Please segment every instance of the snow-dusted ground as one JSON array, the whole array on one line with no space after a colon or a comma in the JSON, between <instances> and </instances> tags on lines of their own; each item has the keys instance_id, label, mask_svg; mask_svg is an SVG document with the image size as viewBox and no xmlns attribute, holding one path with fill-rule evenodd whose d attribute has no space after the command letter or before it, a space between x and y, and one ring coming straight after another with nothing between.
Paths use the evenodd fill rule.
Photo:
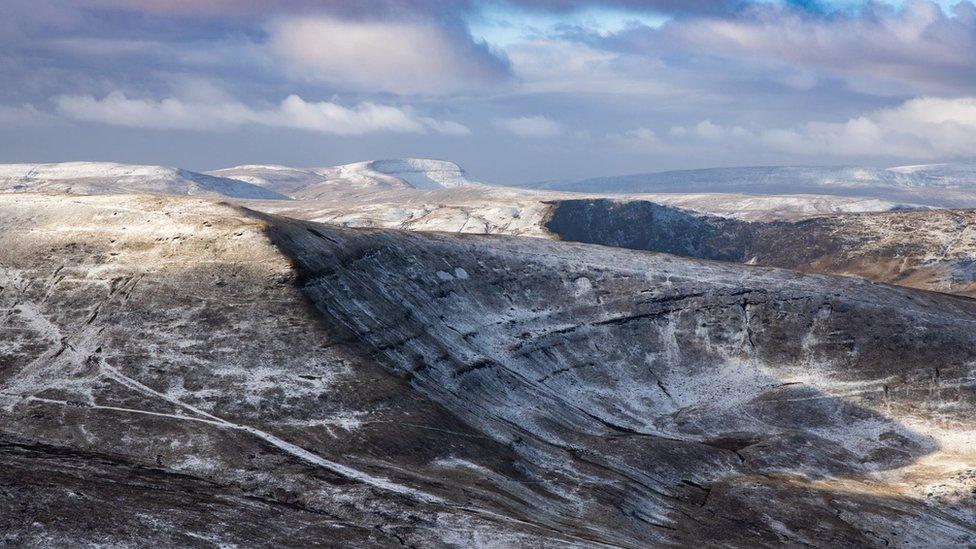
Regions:
<instances>
[{"instance_id":1,"label":"snow-dusted ground","mask_svg":"<svg viewBox=\"0 0 976 549\"><path fill-rule=\"evenodd\" d=\"M635 228L707 258L714 252L806 270L851 274L923 288L972 293L976 278L972 211L887 212L910 202L874 197L878 174L854 174L869 192L850 196L689 193L607 195L494 187L468 181L456 164L410 159L308 169L247 165L203 175L170 168L91 163L1 166L0 236L0 544L240 545L287 540L361 547L462 545L547 546L966 546L976 543L976 390L976 301L858 280L556 241L551 222L572 201L583 207L568 220L616 246ZM899 189L967 193L965 165L890 169ZM211 194L224 200L112 194ZM755 236L740 249L722 239L744 231ZM294 200L227 201L287 195ZM589 203L606 206L605 219Z\"/></svg>"},{"instance_id":2,"label":"snow-dusted ground","mask_svg":"<svg viewBox=\"0 0 976 549\"><path fill-rule=\"evenodd\" d=\"M326 178L310 169L302 169L276 165L243 165L234 167L207 172L208 175L239 180L280 193L288 195L307 187L324 182Z\"/></svg>"},{"instance_id":3,"label":"snow-dusted ground","mask_svg":"<svg viewBox=\"0 0 976 549\"><path fill-rule=\"evenodd\" d=\"M349 226L485 234L500 234L564 239L565 234L552 231L546 224L560 205L581 199L596 200L609 195L532 190L484 185L467 180L459 167L446 161L405 159L354 163L335 167L299 169L282 166L254 165L218 170L207 176L172 168L96 163L73 163L46 165L0 165L0 187L15 192L29 191L95 193L206 194L230 198L290 197L294 199L250 201L248 207L297 218ZM621 204L657 203L696 212L745 221L795 220L819 216L912 209L920 207L872 198L813 195L753 195L706 193L662 193L654 194L611 195ZM813 270L865 275L878 280L941 290L970 292L974 258L966 248L950 256L935 248L937 241L930 239L916 246L897 267L875 268L892 262L882 257L869 265L838 261L839 254L826 255L805 266ZM831 232L830 239L862 242L843 257L864 253L877 258L879 248L865 247L860 234L868 229L855 223ZM580 240L612 244L618 240L594 236L576 236ZM932 168L900 167L901 172L933 174ZM964 169L944 167L940 173L965 177ZM650 226L650 219L630 219L626 222L633 227ZM771 260L769 254L760 254L774 265L795 266ZM933 225L922 232L935 234L942 229Z\"/></svg>"},{"instance_id":4,"label":"snow-dusted ground","mask_svg":"<svg viewBox=\"0 0 976 549\"><path fill-rule=\"evenodd\" d=\"M965 546L974 543L974 377L976 305L967 299L838 278L539 239L351 229L275 217L200 198L55 195L0 195L0 517L0 535L52 545L76 544L253 545L258 541L359 546L470 546L497 539L507 546L823 546Z\"/></svg>"},{"instance_id":5,"label":"snow-dusted ground","mask_svg":"<svg viewBox=\"0 0 976 549\"><path fill-rule=\"evenodd\" d=\"M357 227L376 227L414 230L552 237L542 226L553 205L561 201L585 198L600 198L608 195L537 191L472 184L456 188L427 190L407 188L364 188L360 186L331 185L327 188L320 188L316 198L291 201L287 203L263 202L249 205L254 208L298 218ZM746 220L796 219L820 215L912 209L916 207L874 199L804 195L786 196L754 196L730 194L671 194L613 195L614 200L629 201L648 201L720 216Z\"/></svg>"},{"instance_id":6,"label":"snow-dusted ground","mask_svg":"<svg viewBox=\"0 0 976 549\"><path fill-rule=\"evenodd\" d=\"M138 193L168 195L195 195L218 196L243 199L286 199L283 195L239 180L212 176L176 168L97 162L70 162L50 164L0 164L0 192L50 192L82 194Z\"/></svg>"},{"instance_id":7,"label":"snow-dusted ground","mask_svg":"<svg viewBox=\"0 0 976 549\"><path fill-rule=\"evenodd\" d=\"M329 167L307 168L293 168L282 166L247 165L207 172L211 175L237 178L300 199L329 198L330 193L354 190L418 189L426 190L459 187L471 184L460 167L453 163L439 160L408 158L404 159L376 160Z\"/></svg>"},{"instance_id":8,"label":"snow-dusted ground","mask_svg":"<svg viewBox=\"0 0 976 549\"><path fill-rule=\"evenodd\" d=\"M277 200L288 197L295 199L290 205L267 203L262 208L321 221L332 221L348 225L464 232L544 235L538 226L552 201L580 198L578 194L483 185L470 181L456 164L439 160L401 159L369 161L324 168L295 168L271 165L245 165L201 174L176 168L89 162L0 165L0 192L68 192L74 194L130 193L222 196L227 198ZM915 206L873 198L803 195L771 196L719 193L660 193L614 197L619 199L646 200L739 219L773 219L848 212L884 211ZM590 193L582 197L601 197L605 195Z\"/></svg>"},{"instance_id":9,"label":"snow-dusted ground","mask_svg":"<svg viewBox=\"0 0 976 549\"><path fill-rule=\"evenodd\" d=\"M335 167L299 169L282 166L252 165L220 170L204 175L171 168L97 163L0 166L0 181L7 181L7 190L69 191L76 194L97 193L208 194L229 198L280 197L287 195L294 199L249 201L250 208L297 218L348 226L484 234L501 234L547 238L565 238L566 234L552 231L546 224L560 205L583 199L596 200L610 195L620 204L656 203L737 220L754 221L790 220L864 212L882 212L920 207L873 198L815 195L754 195L707 193L673 193L614 195L541 191L484 185L467 180L459 167L449 162L418 159L368 161ZM951 255L942 254L938 239L927 239L896 258L878 257L895 249L890 246L872 247L861 237L869 228L889 222L878 218L877 224L841 223L826 236L836 241L857 242L842 256L834 252L813 258L802 266L814 271L864 275L877 280L945 291L971 292L975 256L964 246ZM627 219L628 228L651 230L651 219ZM613 244L621 239L581 235L579 240ZM898 169L915 175L934 173L932 167ZM877 259L868 264L854 262L852 255L866 254ZM945 177L966 172L960 166L941 168ZM769 259L772 265L799 266L774 260L769 254L759 254L758 260ZM942 230L937 223L924 229L922 234L935 234ZM880 243L882 234L872 228L875 241Z\"/></svg>"}]
</instances>

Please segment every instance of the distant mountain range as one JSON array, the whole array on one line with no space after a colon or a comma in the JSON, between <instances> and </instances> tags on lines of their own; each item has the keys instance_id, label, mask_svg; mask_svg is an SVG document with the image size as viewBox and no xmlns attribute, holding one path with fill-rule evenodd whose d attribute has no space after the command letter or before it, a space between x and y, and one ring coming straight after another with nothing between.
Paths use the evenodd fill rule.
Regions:
<instances>
[{"instance_id":1,"label":"distant mountain range","mask_svg":"<svg viewBox=\"0 0 976 549\"><path fill-rule=\"evenodd\" d=\"M299 199L313 199L333 191L337 185L378 189L430 189L453 188L471 184L458 164L439 160L408 158L367 161L329 167L297 168L274 165L246 165L206 172L213 176L237 179L267 189Z\"/></svg>"},{"instance_id":2,"label":"distant mountain range","mask_svg":"<svg viewBox=\"0 0 976 549\"><path fill-rule=\"evenodd\" d=\"M945 207L976 207L976 165L956 163L907 166L887 168L852 167L807 167L793 166L718 168L659 172L594 178L572 181L551 181L519 185L525 188L594 193L737 193L767 195L811 194L867 197Z\"/></svg>"},{"instance_id":3,"label":"distant mountain range","mask_svg":"<svg viewBox=\"0 0 976 549\"><path fill-rule=\"evenodd\" d=\"M111 194L116 193L218 196L246 199L288 199L284 195L240 180L206 175L178 168L97 162L69 162L49 164L12 164L0 165L0 192L37 192L83 194Z\"/></svg>"},{"instance_id":4,"label":"distant mountain range","mask_svg":"<svg viewBox=\"0 0 976 549\"><path fill-rule=\"evenodd\" d=\"M431 189L452 188L470 184L460 167L451 162L423 159L392 159L369 161L331 167L297 168L282 166L248 165L200 173L179 168L147 165L132 165L102 162L74 162L43 164L0 164L0 192L53 192L79 194L151 194L217 196L241 199L259 199L264 200L311 199L327 194L337 186L376 189Z\"/></svg>"},{"instance_id":5,"label":"distant mountain range","mask_svg":"<svg viewBox=\"0 0 976 549\"><path fill-rule=\"evenodd\" d=\"M489 188L469 179L463 169L454 163L441 160L406 158L366 161L336 166L303 168L275 165L244 165L201 173L173 167L132 165L98 162L73 162L54 164L0 164L0 192L66 192L76 194L110 194L117 193L218 196L239 199L279 200L315 200L331 198L338 191L371 190L429 191L462 188ZM777 196L782 201L798 195L884 201L914 207L976 208L976 165L956 163L875 168L865 167L800 167L796 166L721 168L661 172L593 178L573 181L553 181L525 184L506 188L561 193L585 193L593 195L643 194L672 195L679 193L686 196L716 194L761 197Z\"/></svg>"}]
</instances>

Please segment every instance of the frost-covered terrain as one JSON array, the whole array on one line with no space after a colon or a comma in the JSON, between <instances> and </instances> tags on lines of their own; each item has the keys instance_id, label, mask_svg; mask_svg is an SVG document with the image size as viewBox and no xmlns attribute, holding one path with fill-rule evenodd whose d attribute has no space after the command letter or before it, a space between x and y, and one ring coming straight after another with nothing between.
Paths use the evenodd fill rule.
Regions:
<instances>
[{"instance_id":1,"label":"frost-covered terrain","mask_svg":"<svg viewBox=\"0 0 976 549\"><path fill-rule=\"evenodd\" d=\"M199 195L270 201L257 207L317 221L332 221L347 225L479 233L542 234L539 223L553 201L585 197L596 198L607 195L538 191L480 184L470 181L455 163L415 158L361 162L323 168L297 168L273 165L248 165L212 171L205 174L174 168L90 162L74 162L55 164L0 164L0 192L59 192L77 194L120 194ZM653 201L707 213L744 219L792 218L830 213L887 211L918 206L870 198L811 195L768 196L720 193L660 193L616 198ZM278 201L292 197L289 205Z\"/></svg>"},{"instance_id":2,"label":"frost-covered terrain","mask_svg":"<svg viewBox=\"0 0 976 549\"><path fill-rule=\"evenodd\" d=\"M357 227L374 227L483 234L506 234L548 236L543 224L553 205L582 198L599 198L607 195L537 191L480 185L467 185L459 188L424 190L408 188L380 189L364 189L358 186L332 185L315 198L281 202L262 202L251 207L292 217ZM677 206L694 211L745 220L792 219L827 214L902 210L916 207L873 199L814 196L756 196L725 194L655 194L618 196L614 198L625 201L646 201Z\"/></svg>"},{"instance_id":3,"label":"frost-covered terrain","mask_svg":"<svg viewBox=\"0 0 976 549\"><path fill-rule=\"evenodd\" d=\"M207 172L211 175L238 179L300 199L328 199L335 191L403 189L436 189L460 187L471 184L460 167L453 163L437 160L408 158L403 159L377 160L330 167L308 168L293 168L282 166L247 165Z\"/></svg>"},{"instance_id":4,"label":"frost-covered terrain","mask_svg":"<svg viewBox=\"0 0 976 549\"><path fill-rule=\"evenodd\" d=\"M458 165L437 160L402 159L364 162L333 167L304 169L264 165L240 166L203 175L171 168L90 163L0 166L0 174L9 173L13 192L32 190L83 194L132 193L173 194L207 194L245 201L249 208L301 219L347 226L483 234L500 234L580 241L813 271L864 276L874 280L935 290L972 294L976 252L960 234L959 223L947 221L957 214L905 215L890 213L925 207L870 198L815 195L752 195L712 193L612 195L531 190L480 184L468 180ZM653 215L657 205L675 207L676 218L696 221L671 227L659 223L668 216ZM694 249L673 244L687 240L710 239L710 244ZM720 250L730 239L736 241L735 255ZM890 212L876 216L851 217L846 213ZM712 224L724 227L721 238L710 234ZM777 222L823 218L800 225ZM930 173L931 169L901 168L910 173ZM258 200L264 192L277 199ZM959 175L945 167L940 173ZM761 221L768 225L740 222ZM704 213L717 218L699 218Z\"/></svg>"},{"instance_id":5,"label":"frost-covered terrain","mask_svg":"<svg viewBox=\"0 0 976 549\"><path fill-rule=\"evenodd\" d=\"M8 545L100 545L551 546L645 547L650 545L871 547L965 546L976 542L974 386L976 303L968 299L822 276L541 239L354 229L290 220L202 199L155 197L0 195L0 499L0 534Z\"/></svg>"},{"instance_id":6,"label":"frost-covered terrain","mask_svg":"<svg viewBox=\"0 0 976 549\"><path fill-rule=\"evenodd\" d=\"M0 192L47 192L81 194L137 193L150 194L219 196L243 199L286 199L283 195L271 190L261 188L240 180L212 176L175 168L96 162L69 162L52 164L0 164Z\"/></svg>"},{"instance_id":7,"label":"frost-covered terrain","mask_svg":"<svg viewBox=\"0 0 976 549\"><path fill-rule=\"evenodd\" d=\"M932 164L887 168L847 167L760 167L722 168L651 173L595 178L577 181L557 181L526 185L531 188L595 193L741 193L767 195L809 194L865 197L942 207L976 207L976 164Z\"/></svg>"}]
</instances>

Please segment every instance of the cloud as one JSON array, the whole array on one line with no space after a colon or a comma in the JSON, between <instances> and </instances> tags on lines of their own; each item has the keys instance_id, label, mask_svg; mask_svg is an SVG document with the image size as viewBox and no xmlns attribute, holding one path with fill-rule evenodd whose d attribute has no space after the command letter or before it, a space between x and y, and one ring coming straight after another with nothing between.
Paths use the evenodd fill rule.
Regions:
<instances>
[{"instance_id":1,"label":"cloud","mask_svg":"<svg viewBox=\"0 0 976 549\"><path fill-rule=\"evenodd\" d=\"M550 138L562 134L564 129L562 124L543 116L528 116L524 117L496 119L492 124L497 128L521 137L538 138Z\"/></svg>"},{"instance_id":2,"label":"cloud","mask_svg":"<svg viewBox=\"0 0 976 549\"><path fill-rule=\"evenodd\" d=\"M416 115L409 109L364 102L350 108L331 102L308 102L296 95L290 95L274 108L255 109L236 101L215 102L209 101L186 101L174 98L160 100L130 99L120 92L114 92L101 99L88 95L64 95L56 99L57 110L63 115L73 119L121 126L162 129L215 130L235 128L247 124L296 129L336 135L359 135L373 133L425 133L432 132L456 135L470 134L467 128L456 122L442 121Z\"/></svg>"},{"instance_id":3,"label":"cloud","mask_svg":"<svg viewBox=\"0 0 976 549\"><path fill-rule=\"evenodd\" d=\"M614 94L655 95L672 94L676 92L674 83L660 77L660 65L617 52L599 49L586 44L567 40L535 39L514 45L507 50L523 92L534 93L591 93Z\"/></svg>"},{"instance_id":4,"label":"cloud","mask_svg":"<svg viewBox=\"0 0 976 549\"><path fill-rule=\"evenodd\" d=\"M626 143L637 149L658 152L670 151L690 155L718 147L748 153L771 150L798 156L843 158L858 157L929 160L938 159L976 159L976 97L951 99L930 97L913 99L892 108L878 110L840 122L813 121L792 127L760 129L721 125L707 119L695 125L672 127L663 139L650 129L642 128L608 136L613 140Z\"/></svg>"},{"instance_id":5,"label":"cloud","mask_svg":"<svg viewBox=\"0 0 976 549\"><path fill-rule=\"evenodd\" d=\"M920 0L910 0L900 9L878 3L870 3L861 11L854 13L814 13L774 4L752 6L735 17L700 17L676 19L659 29L641 29L624 39L630 46L651 51L695 51L725 58L759 59L786 64L795 68L809 68L846 80L858 90L879 94L912 91L935 93L950 91L971 91L976 81L976 7L968 0L960 1L949 15L936 3Z\"/></svg>"},{"instance_id":6,"label":"cloud","mask_svg":"<svg viewBox=\"0 0 976 549\"><path fill-rule=\"evenodd\" d=\"M277 7L283 11L306 11L314 9L347 16L353 15L364 16L380 14L385 16L413 14L433 14L448 15L468 13L476 10L486 2L474 0L290 0ZM503 4L512 7L551 12L561 12L591 8L610 8L667 13L704 13L727 12L740 8L745 2L741 0L504 0ZM78 4L91 7L121 9L159 14L173 13L182 14L258 14L268 10L268 1L262 0L75 0Z\"/></svg>"},{"instance_id":7,"label":"cloud","mask_svg":"<svg viewBox=\"0 0 976 549\"><path fill-rule=\"evenodd\" d=\"M796 129L766 131L762 134L763 141L783 151L813 155L895 157L924 159L949 158L976 158L976 97L955 99L921 98L910 100L895 108L881 110L840 123L812 122Z\"/></svg>"},{"instance_id":8,"label":"cloud","mask_svg":"<svg viewBox=\"0 0 976 549\"><path fill-rule=\"evenodd\" d=\"M621 133L612 133L607 136L613 143L640 151L645 152L662 152L670 147L668 144L662 140L654 130L645 127L641 127Z\"/></svg>"},{"instance_id":9,"label":"cloud","mask_svg":"<svg viewBox=\"0 0 976 549\"><path fill-rule=\"evenodd\" d=\"M508 60L504 56L473 40L464 28L458 25L437 24L433 21L404 21L348 20L325 16L283 18L269 26L269 49L291 66L293 75L327 82L340 88L408 94L446 94L492 87L510 77Z\"/></svg>"}]
</instances>

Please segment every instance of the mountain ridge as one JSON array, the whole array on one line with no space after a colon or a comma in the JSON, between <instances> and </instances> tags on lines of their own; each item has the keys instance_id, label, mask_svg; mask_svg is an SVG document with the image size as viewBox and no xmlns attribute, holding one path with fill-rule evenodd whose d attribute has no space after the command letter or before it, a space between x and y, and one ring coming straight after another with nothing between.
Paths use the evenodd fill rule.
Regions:
<instances>
[{"instance_id":1,"label":"mountain ridge","mask_svg":"<svg viewBox=\"0 0 976 549\"><path fill-rule=\"evenodd\" d=\"M462 187L475 184L466 178L465 172L456 164L448 161L416 158L372 160L334 166L301 168L276 165L244 165L205 172L211 175L236 178L289 195L297 199L314 199L339 186L367 189L408 189L427 190Z\"/></svg>"},{"instance_id":2,"label":"mountain ridge","mask_svg":"<svg viewBox=\"0 0 976 549\"><path fill-rule=\"evenodd\" d=\"M241 199L283 200L288 198L281 194L240 180L213 176L179 168L151 165L137 165L106 162L64 162L66 163L0 164L0 192L56 192L76 194L142 193L149 194L220 196Z\"/></svg>"}]
</instances>

